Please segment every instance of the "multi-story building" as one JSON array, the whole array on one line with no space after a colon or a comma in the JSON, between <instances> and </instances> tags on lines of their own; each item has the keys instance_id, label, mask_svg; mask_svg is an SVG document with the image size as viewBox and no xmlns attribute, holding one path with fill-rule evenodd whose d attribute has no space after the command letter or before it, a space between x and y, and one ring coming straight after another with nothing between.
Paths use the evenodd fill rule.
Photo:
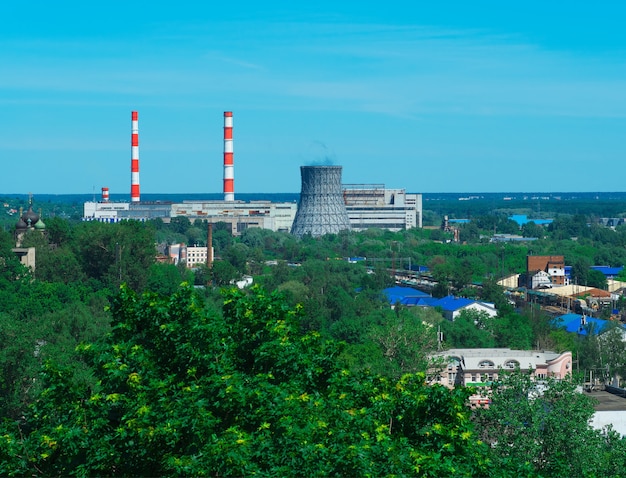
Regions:
<instances>
[{"instance_id":1,"label":"multi-story building","mask_svg":"<svg viewBox=\"0 0 626 478\"><path fill-rule=\"evenodd\" d=\"M437 383L450 388L457 386L472 386L478 388L478 393L470 398L471 405L478 405L486 403L485 389L489 388L492 382L498 379L498 374L502 371L520 370L522 372L532 371L532 375L535 380L540 380L550 377L558 379L563 379L572 373L572 354L568 351L560 353L548 351L526 350L514 350L506 348L490 348L486 349L452 349L434 354L430 358L437 359L443 359L444 364L443 369L435 372L431 375L431 384Z\"/></svg>"},{"instance_id":2,"label":"multi-story building","mask_svg":"<svg viewBox=\"0 0 626 478\"><path fill-rule=\"evenodd\" d=\"M186 246L186 268L192 268L196 267L201 264L207 264L207 256L208 248L205 246Z\"/></svg>"},{"instance_id":3,"label":"multi-story building","mask_svg":"<svg viewBox=\"0 0 626 478\"><path fill-rule=\"evenodd\" d=\"M569 282L567 278L564 260L564 256L537 256L527 255L527 262L526 273L523 279L523 283L519 285L525 287L532 289L551 287L555 285L557 286L568 285Z\"/></svg>"},{"instance_id":4,"label":"multi-story building","mask_svg":"<svg viewBox=\"0 0 626 478\"><path fill-rule=\"evenodd\" d=\"M394 231L398 231L422 226L422 194L407 194L404 189L386 189L384 184L343 184L343 195L352 230L360 231L370 228L379 228Z\"/></svg>"}]
</instances>

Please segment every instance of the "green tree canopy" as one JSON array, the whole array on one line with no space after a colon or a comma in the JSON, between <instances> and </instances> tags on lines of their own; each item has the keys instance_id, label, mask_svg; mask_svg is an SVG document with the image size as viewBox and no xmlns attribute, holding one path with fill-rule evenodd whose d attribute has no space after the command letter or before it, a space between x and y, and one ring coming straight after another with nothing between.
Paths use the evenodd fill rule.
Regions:
<instances>
[{"instance_id":1,"label":"green tree canopy","mask_svg":"<svg viewBox=\"0 0 626 478\"><path fill-rule=\"evenodd\" d=\"M6 475L209 476L283 476L296 474L303 476L480 476L489 473L488 448L475 437L466 403L468 390L426 386L423 374L409 374L396 381L365 373L354 374L340 368L336 360L341 349L337 343L324 341L317 333L299 333L300 309L288 307L278 296L256 289L251 296L234 290L225 293L223 313L206 314L193 289L186 287L167 299L151 294L138 295L124 287L112 306L113 330L103 341L81 346L78 352L98 380L92 388L74 379L68 371L48 363L44 376L46 387L18 431L8 422L0 432L0 473Z\"/></svg>"},{"instance_id":2,"label":"green tree canopy","mask_svg":"<svg viewBox=\"0 0 626 478\"><path fill-rule=\"evenodd\" d=\"M491 404L488 408L478 410L476 419L481 436L491 447L494 452L494 464L501 476L590 477L599 476L623 476L626 457L626 442L611 430L595 430L588 424L594 412L592 400L576 390L577 382L571 379L559 380L550 378L538 383L527 373L518 373L502 373L490 392Z\"/></svg>"}]
</instances>

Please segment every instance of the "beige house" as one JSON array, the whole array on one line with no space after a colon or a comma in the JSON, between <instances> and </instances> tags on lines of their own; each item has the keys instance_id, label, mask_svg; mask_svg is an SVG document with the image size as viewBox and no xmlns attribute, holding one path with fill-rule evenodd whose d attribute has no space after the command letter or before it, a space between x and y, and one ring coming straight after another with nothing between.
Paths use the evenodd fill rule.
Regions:
<instances>
[{"instance_id":1,"label":"beige house","mask_svg":"<svg viewBox=\"0 0 626 478\"><path fill-rule=\"evenodd\" d=\"M551 377L561 380L572 372L572 355L570 351L559 353L549 351L525 350L514 350L506 348L486 348L484 349L452 349L434 354L430 357L435 360L443 361L444 369L433 373L430 380L431 384L439 383L450 388L457 386L470 386L477 387L479 392L470 398L470 403L474 406L483 405L489 402L485 394L479 391L488 388L502 370L511 371L518 369L523 372L531 371L534 378L539 380Z\"/></svg>"}]
</instances>

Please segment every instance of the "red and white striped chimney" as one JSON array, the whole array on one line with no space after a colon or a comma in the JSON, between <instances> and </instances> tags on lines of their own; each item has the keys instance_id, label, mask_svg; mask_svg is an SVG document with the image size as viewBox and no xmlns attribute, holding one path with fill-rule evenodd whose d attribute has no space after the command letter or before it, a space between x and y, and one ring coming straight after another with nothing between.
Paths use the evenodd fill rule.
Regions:
<instances>
[{"instance_id":1,"label":"red and white striped chimney","mask_svg":"<svg viewBox=\"0 0 626 478\"><path fill-rule=\"evenodd\" d=\"M101 188L102 192L102 202L109 202L109 188L107 187L103 187Z\"/></svg>"},{"instance_id":2,"label":"red and white striped chimney","mask_svg":"<svg viewBox=\"0 0 626 478\"><path fill-rule=\"evenodd\" d=\"M232 112L224 112L224 187L223 185L224 193L224 201L234 201L234 173L233 150L233 134L232 136L233 123Z\"/></svg>"},{"instance_id":3,"label":"red and white striped chimney","mask_svg":"<svg viewBox=\"0 0 626 478\"><path fill-rule=\"evenodd\" d=\"M139 166L139 151L138 128L138 114L136 111L132 111L131 122L131 202L140 202Z\"/></svg>"}]
</instances>

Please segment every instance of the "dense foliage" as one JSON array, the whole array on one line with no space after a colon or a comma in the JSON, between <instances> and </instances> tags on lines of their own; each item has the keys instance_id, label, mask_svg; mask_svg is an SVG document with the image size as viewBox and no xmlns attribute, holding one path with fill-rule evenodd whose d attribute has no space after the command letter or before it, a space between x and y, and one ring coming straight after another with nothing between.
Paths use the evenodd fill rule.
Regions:
<instances>
[{"instance_id":1,"label":"dense foliage","mask_svg":"<svg viewBox=\"0 0 626 478\"><path fill-rule=\"evenodd\" d=\"M437 330L444 332L444 347L500 347L572 350L579 371L592 370L611 376L626 374L626 349L616 328L599 337L567 334L535 303L515 309L495 279L524 269L527 254L563 254L578 283L603 287L606 282L588 267L594 264L618 266L626 264L626 228L601 228L592 216L560 213L547 229L530 223L520 230L502 210L491 210L460 227L461 243L451 242L453 234L439 230L345 232L298 240L288 234L250 228L234 238L225 224L214 224L213 240L217 259L211 270L203 266L194 271L154 260L156 243L204 243L206 223L179 218L168 225L160 221L111 224L71 222L57 217L46 218L47 234L27 233L22 245L37 248L37 268L27 271L12 252L14 238L0 230L0 414L7 419L0 434L0 474L67 475L182 474L261 475L308 474L481 476L618 476L625 455L622 442L612 432L592 432L587 424L591 407L568 384L555 385L545 398L530 401L525 377L502 385L493 392L493 411L471 414L464 405L469 390L449 390L424 386L427 354L437 348ZM495 303L497 317L467 311L450 323L435 309L391 307L380 291L394 283L393 274L417 265L428 266L435 296L451 293ZM246 273L263 289L219 294ZM520 233L537 241L505 244L488 242L494 233ZM198 288L178 288L185 279ZM490 447L475 440L475 422L479 435ZM354 264L344 260L349 257L367 258ZM561 416L576 437L558 423ZM556 402L556 394L572 406ZM510 453L517 446L526 453Z\"/></svg>"},{"instance_id":2,"label":"dense foliage","mask_svg":"<svg viewBox=\"0 0 626 478\"><path fill-rule=\"evenodd\" d=\"M576 382L572 380L557 380L550 378L538 383L528 374L516 373L502 374L490 391L491 407L478 410L475 418L479 435L490 445L494 465L503 476L589 477L596 476L623 476L626 465L626 442L613 429L595 430L588 425L594 412L593 404L587 396L576 391Z\"/></svg>"},{"instance_id":3,"label":"dense foliage","mask_svg":"<svg viewBox=\"0 0 626 478\"><path fill-rule=\"evenodd\" d=\"M290 308L275 295L256 290L252 295L231 291L225 293L223 314L205 312L200 301L188 286L167 299L149 293L139 297L125 287L112 304L113 328L104 340L78 347L80 357L95 375L95 386L73 379L70 373L48 362L44 375L45 387L25 419L15 426L6 422L0 441L0 469L3 475L206 476L292 475L311 476L379 476L388 475L453 476L485 476L489 469L488 448L475 437L466 400L470 391L425 385L424 374L408 374L395 382L369 373L353 373L338 366L339 344L325 341L315 332L299 332L299 308Z\"/></svg>"}]
</instances>

